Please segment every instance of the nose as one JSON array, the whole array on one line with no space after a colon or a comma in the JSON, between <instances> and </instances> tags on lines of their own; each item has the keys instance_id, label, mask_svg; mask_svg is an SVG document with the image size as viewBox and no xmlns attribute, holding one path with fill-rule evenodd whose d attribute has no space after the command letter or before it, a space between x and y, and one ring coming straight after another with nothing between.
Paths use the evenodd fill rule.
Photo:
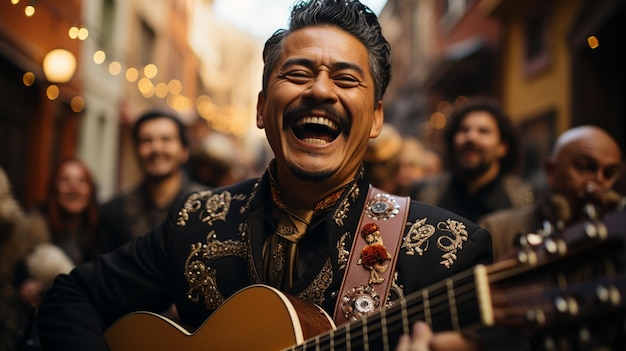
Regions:
<instances>
[{"instance_id":1,"label":"nose","mask_svg":"<svg viewBox=\"0 0 626 351\"><path fill-rule=\"evenodd\" d=\"M593 176L593 180L599 183L601 183L605 181L606 180L604 177L602 168L598 168L594 173Z\"/></svg>"},{"instance_id":2,"label":"nose","mask_svg":"<svg viewBox=\"0 0 626 351\"><path fill-rule=\"evenodd\" d=\"M469 128L465 133L467 140L473 140L471 141L478 139L480 135L479 129L475 128Z\"/></svg>"},{"instance_id":3,"label":"nose","mask_svg":"<svg viewBox=\"0 0 626 351\"><path fill-rule=\"evenodd\" d=\"M586 188L587 192L591 193L605 190L611 187L609 185L610 180L606 177L602 169L600 168L594 172L591 172L586 182Z\"/></svg>"},{"instance_id":4,"label":"nose","mask_svg":"<svg viewBox=\"0 0 626 351\"><path fill-rule=\"evenodd\" d=\"M457 131L454 138L455 138L455 143L460 146L465 144L469 142L473 142L475 139L474 135L476 134L469 129L465 130L461 130Z\"/></svg>"},{"instance_id":5,"label":"nose","mask_svg":"<svg viewBox=\"0 0 626 351\"><path fill-rule=\"evenodd\" d=\"M153 152L160 152L163 147L163 141L159 138L154 138L148 143L149 149Z\"/></svg>"},{"instance_id":6,"label":"nose","mask_svg":"<svg viewBox=\"0 0 626 351\"><path fill-rule=\"evenodd\" d=\"M78 187L79 181L78 181L74 179L63 179L58 183L58 187L61 192L70 192L75 191Z\"/></svg>"},{"instance_id":7,"label":"nose","mask_svg":"<svg viewBox=\"0 0 626 351\"><path fill-rule=\"evenodd\" d=\"M315 101L319 103L324 102L335 102L337 98L334 89L335 85L327 72L320 72L310 84L304 93L304 97Z\"/></svg>"}]
</instances>

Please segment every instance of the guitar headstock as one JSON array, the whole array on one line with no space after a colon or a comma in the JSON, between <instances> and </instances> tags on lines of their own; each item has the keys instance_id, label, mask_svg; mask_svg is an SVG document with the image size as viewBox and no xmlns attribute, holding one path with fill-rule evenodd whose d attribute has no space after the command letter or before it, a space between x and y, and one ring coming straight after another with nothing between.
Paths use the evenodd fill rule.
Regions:
<instances>
[{"instance_id":1,"label":"guitar headstock","mask_svg":"<svg viewBox=\"0 0 626 351\"><path fill-rule=\"evenodd\" d=\"M537 345L537 349L557 350L570 349L562 343L577 345L606 344L613 349L613 344L626 342L623 338L626 314L626 210L609 213L601 218L589 207L586 220L560 230L544 233L532 243L523 244L515 253L487 268L487 272L494 324L508 326L526 332ZM616 338L611 338L611 332L621 334Z\"/></svg>"}]
</instances>

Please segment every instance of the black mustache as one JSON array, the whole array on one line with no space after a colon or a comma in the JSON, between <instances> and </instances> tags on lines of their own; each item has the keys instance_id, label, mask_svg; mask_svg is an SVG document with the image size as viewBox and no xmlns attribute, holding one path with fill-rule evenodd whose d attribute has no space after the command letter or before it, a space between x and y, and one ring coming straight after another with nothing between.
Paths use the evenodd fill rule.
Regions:
<instances>
[{"instance_id":1,"label":"black mustache","mask_svg":"<svg viewBox=\"0 0 626 351\"><path fill-rule=\"evenodd\" d=\"M479 151L477 152L483 151L477 145L471 142L467 142L469 143L466 143L461 147L459 151L463 152L464 151Z\"/></svg>"},{"instance_id":2,"label":"black mustache","mask_svg":"<svg viewBox=\"0 0 626 351\"><path fill-rule=\"evenodd\" d=\"M298 106L285 110L283 118L283 129L285 130L294 123L293 122L299 118L313 115L313 111L324 111L325 115L333 120L339 125L341 132L348 136L350 133L352 123L350 118L346 115L341 113L331 106L320 104L303 104L305 105Z\"/></svg>"},{"instance_id":3,"label":"black mustache","mask_svg":"<svg viewBox=\"0 0 626 351\"><path fill-rule=\"evenodd\" d=\"M150 153L147 157L146 159L151 160L153 160L157 158L161 158L170 159L171 157L169 154L165 153Z\"/></svg>"}]
</instances>

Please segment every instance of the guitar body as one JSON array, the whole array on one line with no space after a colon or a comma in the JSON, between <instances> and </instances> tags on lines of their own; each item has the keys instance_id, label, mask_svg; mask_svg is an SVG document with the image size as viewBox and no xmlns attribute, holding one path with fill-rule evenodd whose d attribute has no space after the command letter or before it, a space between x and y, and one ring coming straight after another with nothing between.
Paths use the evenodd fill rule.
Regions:
<instances>
[{"instance_id":1,"label":"guitar body","mask_svg":"<svg viewBox=\"0 0 626 351\"><path fill-rule=\"evenodd\" d=\"M112 351L140 351L144 350L157 351L186 350L240 350L277 351L303 342L304 340L335 328L331 318L318 306L292 298L271 287L260 285L254 285L240 291L227 300L197 331L190 333L167 318L150 312L138 312L127 315L112 325L104 334Z\"/></svg>"}]
</instances>

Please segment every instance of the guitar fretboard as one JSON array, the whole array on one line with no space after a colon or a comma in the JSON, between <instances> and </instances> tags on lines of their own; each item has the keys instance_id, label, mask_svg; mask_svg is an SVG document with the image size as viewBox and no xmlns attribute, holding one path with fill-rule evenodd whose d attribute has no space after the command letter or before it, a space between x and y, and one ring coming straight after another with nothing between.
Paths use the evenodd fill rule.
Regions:
<instances>
[{"instance_id":1,"label":"guitar fretboard","mask_svg":"<svg viewBox=\"0 0 626 351\"><path fill-rule=\"evenodd\" d=\"M481 325L481 315L475 273L470 270L403 298L394 301L392 306L379 312L356 321L338 326L336 330L319 335L285 351L306 351L369 350L394 350L401 334L409 333L413 323L419 320L425 321L435 330L465 330Z\"/></svg>"}]
</instances>

